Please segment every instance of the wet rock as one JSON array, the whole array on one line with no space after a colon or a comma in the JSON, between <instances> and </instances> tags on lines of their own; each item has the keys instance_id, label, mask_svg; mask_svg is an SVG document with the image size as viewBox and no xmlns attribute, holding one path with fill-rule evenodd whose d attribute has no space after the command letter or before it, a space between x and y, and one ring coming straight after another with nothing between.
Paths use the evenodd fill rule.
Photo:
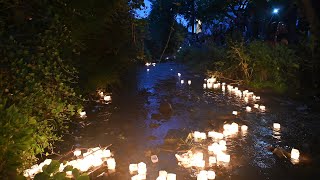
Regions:
<instances>
[{"instance_id":1,"label":"wet rock","mask_svg":"<svg viewBox=\"0 0 320 180\"><path fill-rule=\"evenodd\" d=\"M160 103L159 111L162 115L168 117L166 116L171 116L173 112L173 111L172 107L170 103L166 101L164 101Z\"/></svg>"},{"instance_id":2,"label":"wet rock","mask_svg":"<svg viewBox=\"0 0 320 180\"><path fill-rule=\"evenodd\" d=\"M189 133L189 132L185 130L176 129L172 129L168 131L167 135L166 135L164 140L166 144L175 144L182 140L183 141L185 140Z\"/></svg>"}]
</instances>

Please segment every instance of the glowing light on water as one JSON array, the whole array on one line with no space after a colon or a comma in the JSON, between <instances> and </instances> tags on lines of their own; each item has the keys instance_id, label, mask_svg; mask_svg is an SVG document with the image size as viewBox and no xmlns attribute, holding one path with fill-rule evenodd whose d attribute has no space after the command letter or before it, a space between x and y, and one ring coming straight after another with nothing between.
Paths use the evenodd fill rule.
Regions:
<instances>
[{"instance_id":1,"label":"glowing light on water","mask_svg":"<svg viewBox=\"0 0 320 180\"><path fill-rule=\"evenodd\" d=\"M178 77L181 77L181 73L178 73Z\"/></svg>"},{"instance_id":2,"label":"glowing light on water","mask_svg":"<svg viewBox=\"0 0 320 180\"><path fill-rule=\"evenodd\" d=\"M188 80L188 85L191 85L191 80Z\"/></svg>"},{"instance_id":3,"label":"glowing light on water","mask_svg":"<svg viewBox=\"0 0 320 180\"><path fill-rule=\"evenodd\" d=\"M246 106L246 110L247 112L251 112L252 108L250 106Z\"/></svg>"},{"instance_id":4,"label":"glowing light on water","mask_svg":"<svg viewBox=\"0 0 320 180\"><path fill-rule=\"evenodd\" d=\"M86 117L86 113L87 112L83 111L79 113L81 118L85 118Z\"/></svg>"},{"instance_id":5,"label":"glowing light on water","mask_svg":"<svg viewBox=\"0 0 320 180\"><path fill-rule=\"evenodd\" d=\"M273 128L276 130L280 130L280 124L278 123L273 123Z\"/></svg>"},{"instance_id":6,"label":"glowing light on water","mask_svg":"<svg viewBox=\"0 0 320 180\"><path fill-rule=\"evenodd\" d=\"M183 84L184 84L184 80L181 80L180 83Z\"/></svg>"},{"instance_id":7,"label":"glowing light on water","mask_svg":"<svg viewBox=\"0 0 320 180\"><path fill-rule=\"evenodd\" d=\"M300 154L299 150L298 149L294 149L294 147L291 151L291 159L295 160L299 160Z\"/></svg>"}]
</instances>

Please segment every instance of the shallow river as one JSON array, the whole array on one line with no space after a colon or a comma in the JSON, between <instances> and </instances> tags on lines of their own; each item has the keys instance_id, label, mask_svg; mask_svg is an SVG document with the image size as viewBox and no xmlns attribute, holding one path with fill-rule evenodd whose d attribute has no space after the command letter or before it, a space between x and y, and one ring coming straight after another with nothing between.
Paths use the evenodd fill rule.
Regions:
<instances>
[{"instance_id":1,"label":"shallow river","mask_svg":"<svg viewBox=\"0 0 320 180\"><path fill-rule=\"evenodd\" d=\"M315 138L317 130L320 126L317 113L312 113L302 106L286 99L272 96L257 92L255 94L262 97L257 103L267 106L265 112L253 108L252 112L246 112L246 105L254 106L252 102L247 103L242 99L220 89L214 90L203 89L204 74L192 72L182 65L171 63L163 63L148 67L142 66L130 73L123 81L124 86L112 94L112 104L98 106L87 110L88 117L84 120L83 127L79 126L63 144L65 151L70 150L72 146L87 147L105 146L112 144L110 149L114 154L117 164L117 172L101 179L114 179L125 180L131 178L128 168L129 164L143 162L147 163L147 179L155 180L160 169L177 174L177 179L195 179L196 169L186 169L178 165L175 154L180 153L174 145L166 145L165 136L172 134L178 138L185 139L189 132L198 131L207 132L211 130L221 131L224 122L236 122L240 125L248 125L248 133L239 133L235 136L227 139L227 153L231 155L231 161L227 165L208 168L216 171L216 179L320 179L319 152L319 139ZM294 148L299 149L302 157L306 160L294 165L288 159L280 158L271 152L268 147L280 147L289 152ZM151 116L159 113L160 103L166 99L172 106L173 115L166 119L155 119ZM273 122L281 123L281 129L278 133L273 131ZM158 155L159 163L151 163L150 155ZM239 111L237 116L232 115L232 111ZM191 80L191 85L187 85L187 80ZM178 77L177 73L181 73L181 77ZM182 85L181 79L185 81Z\"/></svg>"}]
</instances>

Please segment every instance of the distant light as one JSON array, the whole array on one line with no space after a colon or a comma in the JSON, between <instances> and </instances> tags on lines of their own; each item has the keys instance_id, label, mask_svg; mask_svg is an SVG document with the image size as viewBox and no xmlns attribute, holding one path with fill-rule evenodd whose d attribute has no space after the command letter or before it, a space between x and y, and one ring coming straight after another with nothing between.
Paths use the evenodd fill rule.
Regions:
<instances>
[{"instance_id":1,"label":"distant light","mask_svg":"<svg viewBox=\"0 0 320 180\"><path fill-rule=\"evenodd\" d=\"M278 14L279 12L279 8L274 8L273 10L273 14Z\"/></svg>"}]
</instances>

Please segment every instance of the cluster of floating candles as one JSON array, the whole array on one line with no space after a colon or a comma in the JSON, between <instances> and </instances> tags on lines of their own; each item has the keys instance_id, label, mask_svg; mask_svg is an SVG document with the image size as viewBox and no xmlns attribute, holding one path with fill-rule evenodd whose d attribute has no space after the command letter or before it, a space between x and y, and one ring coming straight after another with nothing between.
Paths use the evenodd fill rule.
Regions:
<instances>
[{"instance_id":1,"label":"cluster of floating candles","mask_svg":"<svg viewBox=\"0 0 320 180\"><path fill-rule=\"evenodd\" d=\"M130 164L129 166L129 170L130 174L132 174L135 176L132 176L131 180L145 180L146 178L147 171L147 167L145 163L143 162L141 162L137 164Z\"/></svg>"},{"instance_id":2,"label":"cluster of floating candles","mask_svg":"<svg viewBox=\"0 0 320 180\"><path fill-rule=\"evenodd\" d=\"M168 173L167 171L161 170L160 172L159 170L159 175L156 180L176 180L176 174L172 173Z\"/></svg>"},{"instance_id":3,"label":"cluster of floating candles","mask_svg":"<svg viewBox=\"0 0 320 180\"><path fill-rule=\"evenodd\" d=\"M82 172L86 172L90 170L90 168L99 167L105 165L103 164L107 164L108 171L109 170L114 171L116 167L116 162L114 158L112 157L112 153L107 149L103 149L99 147L94 147L96 148L91 148L82 154L82 150L74 150L73 153L76 159L69 161L65 163L61 163L59 168L59 172L63 172L65 167L70 166L74 168L78 169ZM24 171L24 176L28 178L32 178L37 174L41 172L44 165L50 165L52 161L52 159L46 159L46 160L38 165L38 164L32 166L31 168ZM72 178L72 172L66 172L67 176Z\"/></svg>"}]
</instances>

